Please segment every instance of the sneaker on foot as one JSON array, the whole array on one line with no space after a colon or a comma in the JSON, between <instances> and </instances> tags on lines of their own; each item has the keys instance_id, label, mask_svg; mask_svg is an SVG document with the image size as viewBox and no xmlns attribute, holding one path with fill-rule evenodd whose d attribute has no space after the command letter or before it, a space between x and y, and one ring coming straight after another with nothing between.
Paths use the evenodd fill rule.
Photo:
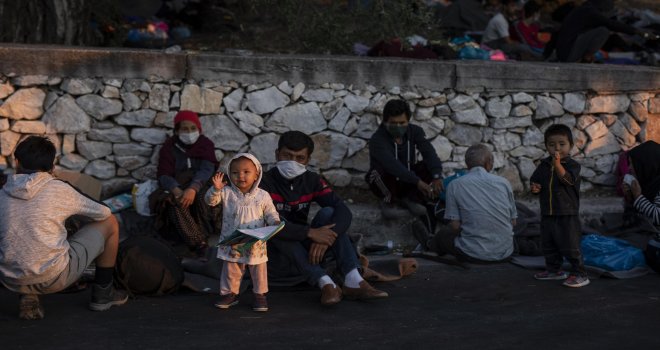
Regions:
<instances>
[{"instance_id":1,"label":"sneaker on foot","mask_svg":"<svg viewBox=\"0 0 660 350\"><path fill-rule=\"evenodd\" d=\"M563 280L569 277L567 273L563 271L553 272L548 271L544 271L539 273L534 274L534 278L538 280Z\"/></svg>"},{"instance_id":2,"label":"sneaker on foot","mask_svg":"<svg viewBox=\"0 0 660 350\"><path fill-rule=\"evenodd\" d=\"M113 306L117 306L122 305L126 303L128 299L128 295L126 291L115 289L112 284L104 287L97 284L93 284L92 289L92 295L91 300L89 304L89 308L94 311L104 311L108 309Z\"/></svg>"},{"instance_id":3,"label":"sneaker on foot","mask_svg":"<svg viewBox=\"0 0 660 350\"><path fill-rule=\"evenodd\" d=\"M239 300L238 299L238 295L232 293L224 295L221 295L221 299L217 301L214 305L216 307L222 309L227 309L233 306L238 304Z\"/></svg>"},{"instance_id":4,"label":"sneaker on foot","mask_svg":"<svg viewBox=\"0 0 660 350\"><path fill-rule=\"evenodd\" d=\"M34 294L29 294L25 295L19 295L19 318L27 320L34 320L43 319L45 314L43 306L40 303L38 295Z\"/></svg>"},{"instance_id":5,"label":"sneaker on foot","mask_svg":"<svg viewBox=\"0 0 660 350\"><path fill-rule=\"evenodd\" d=\"M252 307L253 311L261 312L265 312L268 311L268 306L267 299L265 294L258 294L254 293L254 301Z\"/></svg>"},{"instance_id":6,"label":"sneaker on foot","mask_svg":"<svg viewBox=\"0 0 660 350\"><path fill-rule=\"evenodd\" d=\"M587 276L574 275L570 275L563 283L563 285L568 287L577 288L582 287L587 285L591 282L590 281Z\"/></svg>"}]
</instances>

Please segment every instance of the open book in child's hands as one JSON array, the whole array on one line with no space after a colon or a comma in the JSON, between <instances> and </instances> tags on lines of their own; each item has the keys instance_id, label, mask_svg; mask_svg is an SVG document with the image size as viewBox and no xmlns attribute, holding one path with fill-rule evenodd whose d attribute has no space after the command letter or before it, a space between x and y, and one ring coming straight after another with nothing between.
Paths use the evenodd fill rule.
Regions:
<instances>
[{"instance_id":1,"label":"open book in child's hands","mask_svg":"<svg viewBox=\"0 0 660 350\"><path fill-rule=\"evenodd\" d=\"M283 220L279 225L273 226L268 226L259 228L251 229L237 229L230 235L226 238L219 242L218 245L224 245L229 246L239 244L251 243L250 245L257 241L266 241L273 237L276 234L281 231L285 224Z\"/></svg>"}]
</instances>

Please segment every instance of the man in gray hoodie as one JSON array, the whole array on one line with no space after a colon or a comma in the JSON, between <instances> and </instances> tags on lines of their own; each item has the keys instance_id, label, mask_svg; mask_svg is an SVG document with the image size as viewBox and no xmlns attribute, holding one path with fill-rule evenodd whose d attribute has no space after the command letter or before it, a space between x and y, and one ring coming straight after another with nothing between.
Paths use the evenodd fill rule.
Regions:
<instances>
[{"instance_id":1,"label":"man in gray hoodie","mask_svg":"<svg viewBox=\"0 0 660 350\"><path fill-rule=\"evenodd\" d=\"M126 292L113 289L112 279L118 246L118 223L108 208L79 192L69 184L51 176L56 152L55 147L47 138L32 135L19 144L14 152L16 174L9 177L0 192L0 282L9 289L20 294L19 317L26 319L42 319L45 313L37 295L56 293L66 288L78 280L87 266L96 260L96 271L89 308L95 311L103 311L114 305L124 304L128 298ZM87 225L68 238L64 224L65 220L74 215L84 216L96 221Z\"/></svg>"}]
</instances>

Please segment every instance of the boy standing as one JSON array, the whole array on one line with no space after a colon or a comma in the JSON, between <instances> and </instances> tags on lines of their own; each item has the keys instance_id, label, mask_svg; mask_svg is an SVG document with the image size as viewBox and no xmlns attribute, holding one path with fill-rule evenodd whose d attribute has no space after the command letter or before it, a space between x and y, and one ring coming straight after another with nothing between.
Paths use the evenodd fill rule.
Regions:
<instances>
[{"instance_id":1,"label":"boy standing","mask_svg":"<svg viewBox=\"0 0 660 350\"><path fill-rule=\"evenodd\" d=\"M579 214L579 183L580 165L570 157L570 152L574 144L571 131L567 126L560 124L549 126L544 135L545 145L550 156L542 160L530 179L532 193L540 195L542 245L546 263L546 271L533 275L538 280L565 280L564 285L570 287L582 287L590 284L584 265L580 249L581 233ZM560 270L565 256L571 265L570 276Z\"/></svg>"}]
</instances>

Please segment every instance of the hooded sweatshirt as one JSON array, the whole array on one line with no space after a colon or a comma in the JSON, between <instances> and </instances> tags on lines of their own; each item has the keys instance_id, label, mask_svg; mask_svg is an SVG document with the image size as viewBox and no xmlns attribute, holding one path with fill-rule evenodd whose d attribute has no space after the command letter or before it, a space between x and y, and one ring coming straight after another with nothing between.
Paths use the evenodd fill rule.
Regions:
<instances>
[{"instance_id":1,"label":"hooded sweatshirt","mask_svg":"<svg viewBox=\"0 0 660 350\"><path fill-rule=\"evenodd\" d=\"M111 216L109 208L83 195L67 183L57 179L44 171L31 174L22 174L12 175L0 192L0 281L15 285L29 285L47 282L55 278L66 269L69 262L69 244L67 240L67 232L64 225L65 220L74 215L83 215L99 222Z\"/></svg>"},{"instance_id":2,"label":"hooded sweatshirt","mask_svg":"<svg viewBox=\"0 0 660 350\"><path fill-rule=\"evenodd\" d=\"M213 185L205 194L205 202L212 206L223 205L223 217L220 240L225 239L237 229L252 229L277 224L280 220L269 193L259 188L263 173L260 162L252 155L248 153L239 153L233 157L227 165L225 173L230 182L220 190L216 190ZM219 246L217 257L226 261L255 265L267 262L266 242L257 241L245 255L230 246ZM232 183L229 176L231 163L242 157L253 161L258 173L257 179L247 193L243 193Z\"/></svg>"}]
</instances>

